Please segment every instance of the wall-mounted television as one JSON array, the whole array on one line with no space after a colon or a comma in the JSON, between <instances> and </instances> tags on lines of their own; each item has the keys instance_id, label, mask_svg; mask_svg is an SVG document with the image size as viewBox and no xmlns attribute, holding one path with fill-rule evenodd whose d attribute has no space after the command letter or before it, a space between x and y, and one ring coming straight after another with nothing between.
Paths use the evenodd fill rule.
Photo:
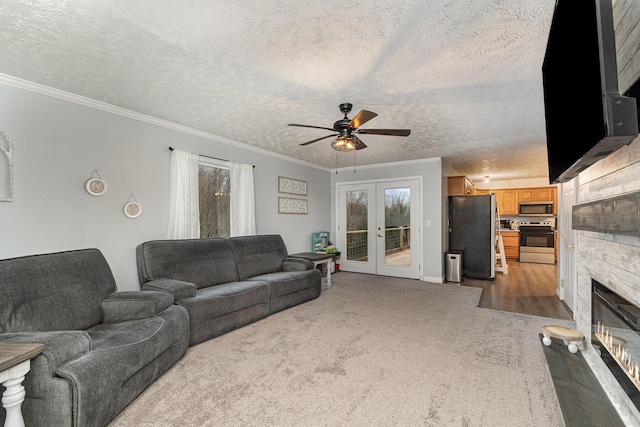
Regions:
<instances>
[{"instance_id":1,"label":"wall-mounted television","mask_svg":"<svg viewBox=\"0 0 640 427\"><path fill-rule=\"evenodd\" d=\"M542 69L549 176L550 184L570 181L586 168L638 137L638 115L635 98L619 95L618 85L616 49L611 0L556 0L551 26Z\"/></svg>"}]
</instances>

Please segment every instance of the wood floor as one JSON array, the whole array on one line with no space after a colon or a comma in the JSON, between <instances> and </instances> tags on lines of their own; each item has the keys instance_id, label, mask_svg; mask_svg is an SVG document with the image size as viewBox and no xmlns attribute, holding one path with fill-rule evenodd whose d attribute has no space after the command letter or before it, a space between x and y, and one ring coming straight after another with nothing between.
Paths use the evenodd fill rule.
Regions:
<instances>
[{"instance_id":1,"label":"wood floor","mask_svg":"<svg viewBox=\"0 0 640 427\"><path fill-rule=\"evenodd\" d=\"M508 264L508 275L496 271L495 280L483 280L464 278L460 285L466 286L481 287L483 291L479 306L499 310L547 317L571 320L572 314L561 300L556 296L557 278L557 265L553 264L521 263L510 260Z\"/></svg>"}]
</instances>

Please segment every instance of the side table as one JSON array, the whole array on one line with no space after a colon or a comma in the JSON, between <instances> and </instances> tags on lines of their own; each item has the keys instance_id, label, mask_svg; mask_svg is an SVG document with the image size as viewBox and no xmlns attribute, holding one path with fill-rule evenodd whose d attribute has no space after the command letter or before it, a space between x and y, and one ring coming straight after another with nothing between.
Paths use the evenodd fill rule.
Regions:
<instances>
[{"instance_id":1,"label":"side table","mask_svg":"<svg viewBox=\"0 0 640 427\"><path fill-rule=\"evenodd\" d=\"M335 254L331 253L322 253L304 252L300 252L302 253L290 254L289 253L289 257L301 258L309 260L313 262L315 267L319 264L335 262ZM329 264L327 267L327 288L331 287L331 267Z\"/></svg>"},{"instance_id":2,"label":"side table","mask_svg":"<svg viewBox=\"0 0 640 427\"><path fill-rule=\"evenodd\" d=\"M0 342L0 382L5 388L2 398L2 404L6 411L5 423L4 427L24 427L25 425L21 410L21 406L26 394L22 382L30 369L30 360L42 352L45 344L37 343L24 343Z\"/></svg>"},{"instance_id":3,"label":"side table","mask_svg":"<svg viewBox=\"0 0 640 427\"><path fill-rule=\"evenodd\" d=\"M571 353L576 353L578 349L577 343L581 342L584 338L584 335L580 332L566 327L554 325L546 325L542 327L543 339L543 343L546 347L551 345L551 341L550 337L561 339Z\"/></svg>"}]
</instances>

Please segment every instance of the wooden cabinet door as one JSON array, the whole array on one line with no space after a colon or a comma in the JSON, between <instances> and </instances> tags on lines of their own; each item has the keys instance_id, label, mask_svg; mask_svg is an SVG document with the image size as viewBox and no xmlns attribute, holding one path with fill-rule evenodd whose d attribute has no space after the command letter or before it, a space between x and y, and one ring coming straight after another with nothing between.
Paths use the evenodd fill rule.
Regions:
<instances>
[{"instance_id":1,"label":"wooden cabinet door","mask_svg":"<svg viewBox=\"0 0 640 427\"><path fill-rule=\"evenodd\" d=\"M499 210L501 216L512 215L518 215L518 190L512 189L514 190L509 189L505 190L499 190L500 195Z\"/></svg>"},{"instance_id":2,"label":"wooden cabinet door","mask_svg":"<svg viewBox=\"0 0 640 427\"><path fill-rule=\"evenodd\" d=\"M536 188L535 191L535 201L540 201L545 202L550 201L554 201L554 192L555 188L551 187L547 188Z\"/></svg>"},{"instance_id":3,"label":"wooden cabinet door","mask_svg":"<svg viewBox=\"0 0 640 427\"><path fill-rule=\"evenodd\" d=\"M526 188L524 189L519 189L519 201L522 202L532 202L536 201L536 196L535 189L531 188Z\"/></svg>"},{"instance_id":4,"label":"wooden cabinet door","mask_svg":"<svg viewBox=\"0 0 640 427\"><path fill-rule=\"evenodd\" d=\"M519 233L516 231L501 231L505 251L505 255L507 259L519 259Z\"/></svg>"}]
</instances>

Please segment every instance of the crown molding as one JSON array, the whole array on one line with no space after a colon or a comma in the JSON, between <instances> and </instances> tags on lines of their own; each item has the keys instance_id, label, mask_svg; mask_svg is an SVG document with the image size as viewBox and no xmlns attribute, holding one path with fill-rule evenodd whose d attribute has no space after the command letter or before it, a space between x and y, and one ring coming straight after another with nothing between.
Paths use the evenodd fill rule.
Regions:
<instances>
[{"instance_id":1,"label":"crown molding","mask_svg":"<svg viewBox=\"0 0 640 427\"><path fill-rule=\"evenodd\" d=\"M209 140L228 145L278 159L325 171L330 171L331 169L287 156L279 154L226 138L205 132L172 122L137 112L82 96L33 82L0 73L0 84L10 86L81 105L132 119Z\"/></svg>"},{"instance_id":2,"label":"crown molding","mask_svg":"<svg viewBox=\"0 0 640 427\"><path fill-rule=\"evenodd\" d=\"M432 163L441 161L442 157L431 157L433 158L415 159L409 160L384 163L373 164L363 165L356 165L355 168L361 170L365 169L384 168L391 167L404 166L414 164ZM339 172L352 171L354 168L354 166L350 166L346 167L336 168L331 169L331 173Z\"/></svg>"}]
</instances>

